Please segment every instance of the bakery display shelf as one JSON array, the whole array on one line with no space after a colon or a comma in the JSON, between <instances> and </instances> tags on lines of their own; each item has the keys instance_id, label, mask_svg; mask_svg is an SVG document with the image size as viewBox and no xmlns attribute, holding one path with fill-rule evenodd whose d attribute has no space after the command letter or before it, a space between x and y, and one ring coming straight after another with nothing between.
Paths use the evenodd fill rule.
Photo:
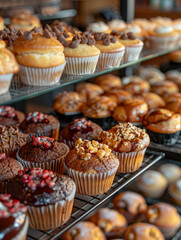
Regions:
<instances>
[{"instance_id":1,"label":"bakery display shelf","mask_svg":"<svg viewBox=\"0 0 181 240\"><path fill-rule=\"evenodd\" d=\"M112 197L114 194L119 192L122 188L126 186L132 181L135 179L146 170L155 164L164 157L164 154L148 150L147 151L144 160L141 166L136 172L132 173L123 174L119 173L116 174L113 184L110 190L105 193L101 195L95 196L93 197L76 194L75 200L74 202L74 206L71 217L70 218L63 226L47 231L40 231L32 229L29 229L27 239L30 240L37 239L41 240L54 239L59 239L59 238L62 234L81 220Z\"/></svg>"},{"instance_id":2,"label":"bakery display shelf","mask_svg":"<svg viewBox=\"0 0 181 240\"><path fill-rule=\"evenodd\" d=\"M181 49L181 46L177 46L176 48L160 52L156 51L155 52L151 51L151 53L149 50L143 51L142 55L138 60L130 62L123 64L118 67L109 69L102 71L97 71L93 74L87 75L69 75L63 74L60 80L57 84L49 86L29 86L22 84L20 80L18 75L15 75L11 85L10 90L7 94L0 96L0 105L6 104L10 104L18 102L25 100L44 94L48 93L55 90L60 89L68 85L76 83L94 78L107 73L111 73L111 72L125 68L151 59L164 55L173 51L175 51Z\"/></svg>"}]
</instances>

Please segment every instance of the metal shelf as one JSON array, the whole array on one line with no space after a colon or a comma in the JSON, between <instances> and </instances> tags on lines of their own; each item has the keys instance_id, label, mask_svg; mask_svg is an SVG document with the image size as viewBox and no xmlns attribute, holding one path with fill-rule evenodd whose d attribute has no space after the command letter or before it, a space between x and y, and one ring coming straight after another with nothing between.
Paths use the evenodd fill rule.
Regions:
<instances>
[{"instance_id":1,"label":"metal shelf","mask_svg":"<svg viewBox=\"0 0 181 240\"><path fill-rule=\"evenodd\" d=\"M29 229L27 239L30 240L36 239L43 240L52 239L50 240L57 239L66 231L77 223L84 218L89 214L108 200L115 194L119 192L122 188L126 186L146 170L163 158L164 155L165 154L147 150L144 160L141 167L135 172L133 173L123 174L117 173L114 180L113 184L110 190L105 193L104 194L93 197L85 196L78 194L76 194L73 211L70 220L62 226L58 228L47 231L40 231L32 229Z\"/></svg>"}]
</instances>

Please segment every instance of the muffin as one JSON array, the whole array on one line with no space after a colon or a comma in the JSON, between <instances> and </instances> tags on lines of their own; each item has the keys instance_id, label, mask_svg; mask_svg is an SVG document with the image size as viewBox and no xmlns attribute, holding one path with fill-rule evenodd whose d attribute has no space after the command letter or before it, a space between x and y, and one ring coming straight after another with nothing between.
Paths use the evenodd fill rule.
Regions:
<instances>
[{"instance_id":1,"label":"muffin","mask_svg":"<svg viewBox=\"0 0 181 240\"><path fill-rule=\"evenodd\" d=\"M122 89L116 88L114 89L112 89L104 94L104 96L107 96L113 99L118 105L122 103L126 100L130 98L131 96L132 95L128 92Z\"/></svg>"},{"instance_id":2,"label":"muffin","mask_svg":"<svg viewBox=\"0 0 181 240\"><path fill-rule=\"evenodd\" d=\"M18 239L24 240L26 239L29 223L29 221L27 215L27 207L22 204L17 200L12 198L10 194L6 194L2 195L1 193L0 198L0 204L1 208L0 219L1 225L0 229L1 235L1 239L15 239L20 240Z\"/></svg>"},{"instance_id":3,"label":"muffin","mask_svg":"<svg viewBox=\"0 0 181 240\"><path fill-rule=\"evenodd\" d=\"M24 36L20 36L19 38L14 41L13 47L17 60L20 65L20 77L22 82L28 85L37 86L42 86L51 85L59 82L61 76L65 65L64 47L59 41L55 39L51 32L46 29L44 30L36 28L30 31L25 33Z\"/></svg>"},{"instance_id":4,"label":"muffin","mask_svg":"<svg viewBox=\"0 0 181 240\"><path fill-rule=\"evenodd\" d=\"M108 191L112 185L113 180L119 165L119 161L113 153L111 153L111 149L106 145L98 142L94 140L90 141L86 140L82 141L81 139L75 142L75 148L72 150L70 152L65 159L64 163L67 174L75 181L77 189L77 193L85 195L95 196L104 193Z\"/></svg>"},{"instance_id":5,"label":"muffin","mask_svg":"<svg viewBox=\"0 0 181 240\"><path fill-rule=\"evenodd\" d=\"M63 240L75 240L73 239L80 240L104 240L106 239L103 233L100 229L99 227L98 227L94 224L90 222L83 222L84 221L77 223L77 224L65 233L63 234L62 239Z\"/></svg>"},{"instance_id":6,"label":"muffin","mask_svg":"<svg viewBox=\"0 0 181 240\"><path fill-rule=\"evenodd\" d=\"M166 72L165 75L165 76L168 81L172 81L177 84L178 87L181 92L181 72L177 70L170 70Z\"/></svg>"},{"instance_id":7,"label":"muffin","mask_svg":"<svg viewBox=\"0 0 181 240\"><path fill-rule=\"evenodd\" d=\"M32 136L46 136L54 138L56 140L58 140L59 136L59 132L60 124L59 122L54 116L45 114L40 112L31 112L27 114L26 115L25 120L21 123L19 128L20 128L21 131L28 134Z\"/></svg>"},{"instance_id":8,"label":"muffin","mask_svg":"<svg viewBox=\"0 0 181 240\"><path fill-rule=\"evenodd\" d=\"M6 155L5 153L1 153L0 156L0 194L8 192L7 191L7 182L10 178L11 179L18 174L18 171L22 169L22 167L14 158L10 157L6 157Z\"/></svg>"},{"instance_id":9,"label":"muffin","mask_svg":"<svg viewBox=\"0 0 181 240\"><path fill-rule=\"evenodd\" d=\"M129 98L116 107L112 115L114 119L118 122L131 122L133 125L140 126L143 124L141 123L143 118L146 114L148 110L148 106L146 102L144 100L137 98Z\"/></svg>"},{"instance_id":10,"label":"muffin","mask_svg":"<svg viewBox=\"0 0 181 240\"><path fill-rule=\"evenodd\" d=\"M160 202L153 205L149 206L146 212L146 218L147 222L152 224L159 228L160 230L163 234L165 238L170 238L174 236L178 229L181 225L181 220L180 216L177 212L177 209L169 204L162 202Z\"/></svg>"},{"instance_id":11,"label":"muffin","mask_svg":"<svg viewBox=\"0 0 181 240\"><path fill-rule=\"evenodd\" d=\"M62 173L64 172L63 161L69 151L69 147L65 144L59 142L52 138L46 137L45 136L37 137L33 136L30 141L21 148L20 149L17 153L17 160L21 163L24 168L32 168L39 167L44 169L48 169L58 173Z\"/></svg>"},{"instance_id":12,"label":"muffin","mask_svg":"<svg viewBox=\"0 0 181 240\"><path fill-rule=\"evenodd\" d=\"M93 215L89 218L89 221L94 223L96 225L102 230L105 235L107 239L112 239L121 237L123 233L126 228L127 224L127 222L124 216L118 212L114 210L107 208L101 208Z\"/></svg>"},{"instance_id":13,"label":"muffin","mask_svg":"<svg viewBox=\"0 0 181 240\"><path fill-rule=\"evenodd\" d=\"M173 82L171 81L162 81L164 82L156 83L153 85L152 84L151 91L159 95L164 98L167 98L169 95L174 94L178 92L179 92L178 86Z\"/></svg>"},{"instance_id":14,"label":"muffin","mask_svg":"<svg viewBox=\"0 0 181 240\"><path fill-rule=\"evenodd\" d=\"M137 96L138 98L143 100L147 103L148 107L148 110L157 108L161 108L165 107L165 102L160 96L156 94L151 92L146 92L148 93L142 93L141 95Z\"/></svg>"},{"instance_id":15,"label":"muffin","mask_svg":"<svg viewBox=\"0 0 181 240\"><path fill-rule=\"evenodd\" d=\"M95 84L96 84L100 86L105 92L107 92L113 89L121 88L122 85L121 80L119 77L112 74L104 74L106 75L102 75L97 78L96 77Z\"/></svg>"},{"instance_id":16,"label":"muffin","mask_svg":"<svg viewBox=\"0 0 181 240\"><path fill-rule=\"evenodd\" d=\"M103 129L108 129L111 127L112 121L111 115L117 105L117 104L112 98L105 96L100 96L98 97L93 99L84 104L82 108L82 113L90 120L96 123L101 126L102 126Z\"/></svg>"},{"instance_id":17,"label":"muffin","mask_svg":"<svg viewBox=\"0 0 181 240\"><path fill-rule=\"evenodd\" d=\"M104 90L99 86L97 84L89 83L81 83L76 86L76 91L88 101L102 94L103 94Z\"/></svg>"},{"instance_id":18,"label":"muffin","mask_svg":"<svg viewBox=\"0 0 181 240\"><path fill-rule=\"evenodd\" d=\"M88 31L98 32L109 33L111 31L109 26L102 21L97 21L99 22L91 23L89 24L86 29Z\"/></svg>"},{"instance_id":19,"label":"muffin","mask_svg":"<svg viewBox=\"0 0 181 240\"><path fill-rule=\"evenodd\" d=\"M178 179L169 186L168 191L170 197L173 202L180 206L181 206L181 178L179 179Z\"/></svg>"},{"instance_id":20,"label":"muffin","mask_svg":"<svg viewBox=\"0 0 181 240\"><path fill-rule=\"evenodd\" d=\"M19 67L14 56L9 50L5 48L1 48L0 51L0 67L1 65L0 72L0 95L7 93L9 91L9 87L14 73L18 72L19 71Z\"/></svg>"},{"instance_id":21,"label":"muffin","mask_svg":"<svg viewBox=\"0 0 181 240\"><path fill-rule=\"evenodd\" d=\"M158 109L153 109L151 110L144 116L143 123L150 137L151 141L153 141L153 142L170 146L175 144L179 136L181 128L181 118L180 114L175 113L169 110L161 108L156 108Z\"/></svg>"},{"instance_id":22,"label":"muffin","mask_svg":"<svg viewBox=\"0 0 181 240\"><path fill-rule=\"evenodd\" d=\"M16 153L19 149L21 147L26 144L26 143L28 139L28 135L26 134L21 133L17 127L13 126L6 126L0 125L0 153L6 153L7 156L16 158Z\"/></svg>"},{"instance_id":23,"label":"muffin","mask_svg":"<svg viewBox=\"0 0 181 240\"><path fill-rule=\"evenodd\" d=\"M104 144L107 144L114 154L118 157L119 161L119 165L118 172L125 173L129 172L133 172L135 171L141 166L147 146L149 145L150 141L148 134L142 129L138 128L134 126L130 123L126 123L122 124L120 123L112 128L106 132L107 131L102 131L99 135L99 141Z\"/></svg>"},{"instance_id":24,"label":"muffin","mask_svg":"<svg viewBox=\"0 0 181 240\"><path fill-rule=\"evenodd\" d=\"M88 140L96 140L98 139L98 135L102 130L102 128L98 125L95 123L91 121L88 121L84 118L79 118L81 119L77 119L70 123L62 130L60 134L61 138L61 142L62 141L69 146L70 150L74 148L74 143L80 138L83 140L87 139Z\"/></svg>"},{"instance_id":25,"label":"muffin","mask_svg":"<svg viewBox=\"0 0 181 240\"><path fill-rule=\"evenodd\" d=\"M136 183L136 186L141 193L145 196L152 198L158 198L162 196L166 189L168 184L167 180L164 176L164 175L157 171L153 170L148 170L141 175Z\"/></svg>"},{"instance_id":26,"label":"muffin","mask_svg":"<svg viewBox=\"0 0 181 240\"><path fill-rule=\"evenodd\" d=\"M113 200L113 207L124 216L127 220L129 224L134 222L143 220L144 218L144 214L147 209L147 205L144 199L140 194L128 191L118 194Z\"/></svg>"},{"instance_id":27,"label":"muffin","mask_svg":"<svg viewBox=\"0 0 181 240\"><path fill-rule=\"evenodd\" d=\"M158 169L158 171L162 173L166 178L168 182L168 184L170 184L174 182L178 179L181 178L181 171L180 167L174 164L168 163L164 164L162 164Z\"/></svg>"},{"instance_id":28,"label":"muffin","mask_svg":"<svg viewBox=\"0 0 181 240\"><path fill-rule=\"evenodd\" d=\"M109 29L110 28L112 30L121 31L126 27L126 23L122 20L118 19L114 19L108 22Z\"/></svg>"},{"instance_id":29,"label":"muffin","mask_svg":"<svg viewBox=\"0 0 181 240\"><path fill-rule=\"evenodd\" d=\"M18 127L24 119L25 117L23 113L9 106L0 106L0 125L7 125L16 126Z\"/></svg>"},{"instance_id":30,"label":"muffin","mask_svg":"<svg viewBox=\"0 0 181 240\"><path fill-rule=\"evenodd\" d=\"M176 63L181 63L181 50L177 50L179 51L176 51L169 53L169 58L171 62Z\"/></svg>"},{"instance_id":31,"label":"muffin","mask_svg":"<svg viewBox=\"0 0 181 240\"><path fill-rule=\"evenodd\" d=\"M154 85L154 84L159 82L163 82L165 78L165 75L158 69L154 67L148 67L142 66L144 67L140 67L138 71L139 76L146 81L149 82L150 85Z\"/></svg>"},{"instance_id":32,"label":"muffin","mask_svg":"<svg viewBox=\"0 0 181 240\"><path fill-rule=\"evenodd\" d=\"M8 182L8 192L10 192L14 198L18 199L21 203L25 204L28 208L28 214L30 222L30 227L41 230L47 230L58 227L66 222L70 217L72 210L74 200L75 192L75 184L71 179L66 176L62 175L57 175L53 172L49 170L38 168L33 169L26 169L19 171L18 175Z\"/></svg>"},{"instance_id":33,"label":"muffin","mask_svg":"<svg viewBox=\"0 0 181 240\"><path fill-rule=\"evenodd\" d=\"M172 25L173 29L177 31L179 34L179 36L177 44L179 45L181 41L181 18L179 18L174 20L173 19Z\"/></svg>"},{"instance_id":34,"label":"muffin","mask_svg":"<svg viewBox=\"0 0 181 240\"><path fill-rule=\"evenodd\" d=\"M176 113L181 114L181 98L179 95L177 98L176 93L174 97L174 95L167 98L168 103L167 103L166 107L167 109ZM180 92L179 94L181 95Z\"/></svg>"},{"instance_id":35,"label":"muffin","mask_svg":"<svg viewBox=\"0 0 181 240\"><path fill-rule=\"evenodd\" d=\"M139 222L133 224L128 227L127 228L124 234L124 240L163 240L165 239L160 230L155 226L151 224Z\"/></svg>"},{"instance_id":36,"label":"muffin","mask_svg":"<svg viewBox=\"0 0 181 240\"><path fill-rule=\"evenodd\" d=\"M99 32L94 34L94 38L96 42L95 45L100 51L100 55L98 60L97 67L98 70L103 70L118 67L120 64L122 59L125 52L125 48L122 43L118 42L116 37L109 34L104 33L104 34Z\"/></svg>"},{"instance_id":37,"label":"muffin","mask_svg":"<svg viewBox=\"0 0 181 240\"><path fill-rule=\"evenodd\" d=\"M149 92L150 88L150 87L149 83L143 80L139 79L133 79L128 83L123 85L122 88L124 90L128 92L133 95L138 95L144 93Z\"/></svg>"},{"instance_id":38,"label":"muffin","mask_svg":"<svg viewBox=\"0 0 181 240\"><path fill-rule=\"evenodd\" d=\"M124 33L127 33L132 32L136 38L140 39L142 41L144 40L145 32L138 24L132 22L132 23L127 24L125 28L123 30Z\"/></svg>"}]
</instances>

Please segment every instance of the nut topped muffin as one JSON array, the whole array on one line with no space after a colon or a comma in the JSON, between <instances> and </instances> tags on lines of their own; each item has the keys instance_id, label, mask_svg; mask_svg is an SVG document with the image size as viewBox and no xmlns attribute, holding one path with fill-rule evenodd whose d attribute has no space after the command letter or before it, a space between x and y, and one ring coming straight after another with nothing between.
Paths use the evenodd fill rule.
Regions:
<instances>
[{"instance_id":1,"label":"nut topped muffin","mask_svg":"<svg viewBox=\"0 0 181 240\"><path fill-rule=\"evenodd\" d=\"M0 220L1 224L0 225L0 229L1 239L5 240L12 239L20 239L25 240L26 238L28 229L29 221L27 217L27 207L20 203L17 199L13 199L10 194L3 194L5 195L0 195Z\"/></svg>"},{"instance_id":2,"label":"nut topped muffin","mask_svg":"<svg viewBox=\"0 0 181 240\"><path fill-rule=\"evenodd\" d=\"M112 89L117 88L121 88L122 85L121 80L119 77L112 74L107 74L105 75L99 76L97 79L96 77L95 84L99 85L105 92L106 92Z\"/></svg>"},{"instance_id":3,"label":"nut topped muffin","mask_svg":"<svg viewBox=\"0 0 181 240\"><path fill-rule=\"evenodd\" d=\"M9 106L0 106L0 125L9 125L16 126L18 127L22 121L23 121L25 117L23 113Z\"/></svg>"},{"instance_id":4,"label":"nut topped muffin","mask_svg":"<svg viewBox=\"0 0 181 240\"><path fill-rule=\"evenodd\" d=\"M69 151L69 147L63 143L61 143L52 138L46 137L45 136L37 137L33 136L30 142L29 142L22 147L17 154L17 158L25 168L40 167L45 169L49 169L56 172L61 173L63 173L64 170L63 165L63 160L68 153Z\"/></svg>"},{"instance_id":5,"label":"nut topped muffin","mask_svg":"<svg viewBox=\"0 0 181 240\"><path fill-rule=\"evenodd\" d=\"M94 140L90 141L86 140L82 141L81 139L75 142L75 147L67 156L64 162L65 164L65 168L69 176L73 178L76 184L77 188L77 192L86 195L96 195L101 194L107 191L111 186L119 164L119 162L115 155L111 153L111 149L106 145L98 142Z\"/></svg>"},{"instance_id":6,"label":"nut topped muffin","mask_svg":"<svg viewBox=\"0 0 181 240\"><path fill-rule=\"evenodd\" d=\"M76 86L76 91L82 96L89 101L90 100L102 94L103 94L104 90L99 86L97 84L89 83L81 83Z\"/></svg>"},{"instance_id":7,"label":"nut topped muffin","mask_svg":"<svg viewBox=\"0 0 181 240\"><path fill-rule=\"evenodd\" d=\"M30 227L43 230L46 230L57 227L66 222L70 216L72 209L74 199L75 191L75 185L73 181L68 177L63 175L57 174L47 169L35 168L33 169L26 169L19 171L18 175L8 182L8 191L17 199L22 203L28 206L28 213L30 221Z\"/></svg>"}]
</instances>

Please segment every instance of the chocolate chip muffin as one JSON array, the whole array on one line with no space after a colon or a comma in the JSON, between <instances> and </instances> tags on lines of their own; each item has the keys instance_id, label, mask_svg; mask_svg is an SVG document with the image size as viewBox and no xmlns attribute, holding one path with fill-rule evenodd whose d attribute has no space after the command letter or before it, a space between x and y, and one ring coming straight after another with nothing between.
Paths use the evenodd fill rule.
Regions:
<instances>
[{"instance_id":1,"label":"chocolate chip muffin","mask_svg":"<svg viewBox=\"0 0 181 240\"><path fill-rule=\"evenodd\" d=\"M81 139L75 142L75 148L71 150L65 159L64 164L65 162L65 169L69 176L75 181L78 193L85 195L89 195L94 196L101 194L109 190L111 186L119 164L119 162L115 155L111 153L111 149L106 145L98 142L94 140L90 141L86 140L82 141Z\"/></svg>"},{"instance_id":2,"label":"chocolate chip muffin","mask_svg":"<svg viewBox=\"0 0 181 240\"><path fill-rule=\"evenodd\" d=\"M62 173L64 172L63 161L65 157L68 153L69 152L69 148L66 144L58 142L52 138L42 136L40 137L36 137L32 136L31 141L24 145L17 153L17 158L24 168L29 168L40 167L45 169L49 169L55 172Z\"/></svg>"},{"instance_id":3,"label":"chocolate chip muffin","mask_svg":"<svg viewBox=\"0 0 181 240\"><path fill-rule=\"evenodd\" d=\"M7 125L16 126L18 127L22 121L23 121L25 117L23 113L9 106L0 106L0 125Z\"/></svg>"},{"instance_id":4,"label":"chocolate chip muffin","mask_svg":"<svg viewBox=\"0 0 181 240\"><path fill-rule=\"evenodd\" d=\"M26 169L19 171L18 175L8 182L8 192L10 192L14 198L18 199L22 203L28 206L28 213L30 221L30 227L42 230L46 230L57 227L65 223L69 219L72 210L75 193L75 185L73 181L69 177L62 175L57 175L52 171L39 168L32 169Z\"/></svg>"}]
</instances>

